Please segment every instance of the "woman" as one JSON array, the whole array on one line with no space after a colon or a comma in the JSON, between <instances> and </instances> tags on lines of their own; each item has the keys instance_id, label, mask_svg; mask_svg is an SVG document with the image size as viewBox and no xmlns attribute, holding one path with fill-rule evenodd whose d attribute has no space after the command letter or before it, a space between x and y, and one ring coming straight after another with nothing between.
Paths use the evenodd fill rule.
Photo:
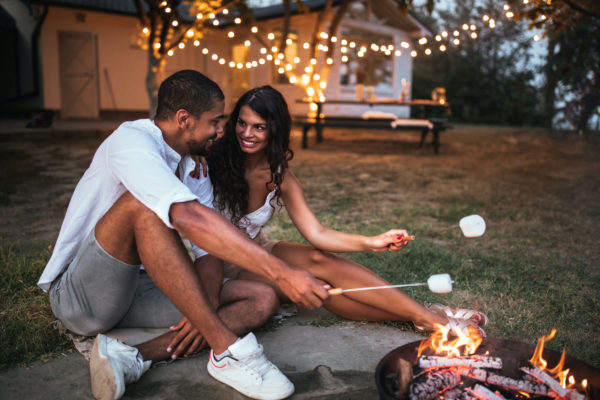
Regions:
<instances>
[{"instance_id":1,"label":"woman","mask_svg":"<svg viewBox=\"0 0 600 400\"><path fill-rule=\"evenodd\" d=\"M269 85L247 91L237 102L225 127L224 135L210 149L208 159L209 171L215 194L215 208L266 249L292 266L305 270L332 287L349 288L386 285L390 284L368 269L352 261L333 254L340 252L379 251L398 251L409 242L403 239L409 234L403 229L395 229L371 237L340 232L323 227L308 205L298 180L288 168L288 161L294 156L289 147L291 119L286 102L282 95ZM386 290L353 292L331 296L323 305L330 311L339 316L355 320L381 321L385 320L412 321L420 329L431 330L435 323L463 328L485 324L487 319L484 314L470 310L451 310L446 307L425 308L401 291L392 289ZM261 231L277 206L283 206L299 231L312 246L267 239ZM265 280L259 276L233 265L225 265L225 276L234 279ZM281 301L287 300L278 291Z\"/></svg>"}]
</instances>

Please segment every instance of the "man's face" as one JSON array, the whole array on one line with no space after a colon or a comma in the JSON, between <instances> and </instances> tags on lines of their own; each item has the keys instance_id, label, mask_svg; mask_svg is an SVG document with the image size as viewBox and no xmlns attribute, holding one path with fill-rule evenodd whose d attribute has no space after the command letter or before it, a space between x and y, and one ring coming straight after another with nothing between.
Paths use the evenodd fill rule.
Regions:
<instances>
[{"instance_id":1,"label":"man's face","mask_svg":"<svg viewBox=\"0 0 600 400\"><path fill-rule=\"evenodd\" d=\"M206 150L223 131L223 123L224 101L217 101L213 108L201 114L199 118L190 116L187 121L185 135L186 146L189 154L196 155L204 155Z\"/></svg>"}]
</instances>

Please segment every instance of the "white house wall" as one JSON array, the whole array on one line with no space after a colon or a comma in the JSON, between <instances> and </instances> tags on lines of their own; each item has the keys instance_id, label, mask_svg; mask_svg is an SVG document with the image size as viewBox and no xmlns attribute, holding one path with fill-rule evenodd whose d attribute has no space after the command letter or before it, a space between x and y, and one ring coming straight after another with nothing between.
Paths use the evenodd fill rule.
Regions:
<instances>
[{"instance_id":1,"label":"white house wall","mask_svg":"<svg viewBox=\"0 0 600 400\"><path fill-rule=\"evenodd\" d=\"M149 109L145 85L148 52L131 45L140 28L137 17L57 7L51 7L42 27L41 41L44 105L48 109L60 109L60 77L58 53L58 31L85 31L95 33L97 39L100 110L143 111ZM242 43L247 39L251 39L250 60L257 60L261 57L260 50L262 45L255 40L245 27L234 26L237 35L233 40L227 37L228 28L217 31L202 39L199 48L190 44L183 50L177 50L173 56L168 58L166 76L180 69L189 68L199 70L215 80L222 88L226 96L226 110L230 110L240 91L232 86L232 70L227 64L222 65L209 58L215 52L230 62L233 43ZM293 115L305 114L308 109L306 104L297 103L296 100L305 96L304 90L293 84L274 84L271 62L248 71L248 87L270 84L282 92L287 100ZM401 56L395 57L392 88L376 89L375 96L382 98L398 98L401 78L411 80L412 59L406 51ZM298 35L299 55L304 62L309 56L309 51L302 48L303 42L310 42L315 23L316 13L292 16L291 29ZM327 98L354 98L354 87L344 87L340 85L339 67L341 52L338 43L325 94ZM328 105L324 111L332 115L359 115L363 112L369 110L368 106ZM374 25L371 29L394 37L396 48L400 48L400 43L408 38L407 33L388 27ZM282 19L264 20L256 24L266 41L266 33L282 28ZM399 115L407 115L408 107L385 107L380 111L393 112ZM210 50L208 55L201 54L204 47ZM343 24L357 24L353 21L343 20ZM365 23L359 22L363 30Z\"/></svg>"}]
</instances>

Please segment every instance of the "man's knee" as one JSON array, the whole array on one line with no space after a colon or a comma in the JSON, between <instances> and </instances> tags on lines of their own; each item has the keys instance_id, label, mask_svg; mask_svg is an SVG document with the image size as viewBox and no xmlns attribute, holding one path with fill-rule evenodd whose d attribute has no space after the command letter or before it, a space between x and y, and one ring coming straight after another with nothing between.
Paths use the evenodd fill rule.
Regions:
<instances>
[{"instance_id":1,"label":"man's knee","mask_svg":"<svg viewBox=\"0 0 600 400\"><path fill-rule=\"evenodd\" d=\"M275 289L266 284L258 283L252 290L251 297L257 313L266 322L268 318L276 313L279 307L280 303Z\"/></svg>"}]
</instances>

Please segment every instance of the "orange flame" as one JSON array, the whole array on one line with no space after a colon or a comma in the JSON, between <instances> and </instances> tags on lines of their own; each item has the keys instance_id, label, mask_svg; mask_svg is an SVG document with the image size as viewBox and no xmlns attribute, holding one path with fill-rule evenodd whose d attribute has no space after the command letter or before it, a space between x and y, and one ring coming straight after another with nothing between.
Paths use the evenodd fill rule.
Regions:
<instances>
[{"instance_id":1,"label":"orange flame","mask_svg":"<svg viewBox=\"0 0 600 400\"><path fill-rule=\"evenodd\" d=\"M543 353L545 342L553 339L556 334L556 329L552 329L551 333L539 338L533 356L529 361L534 365L552 375L558 380L563 388L568 388L575 385L575 378L571 375L569 376L570 369L563 369L565 361L565 350L563 349L560 359L556 366L553 368L548 368L548 363L543 357ZM584 380L585 382L581 382L584 389L588 381Z\"/></svg>"},{"instance_id":2,"label":"orange flame","mask_svg":"<svg viewBox=\"0 0 600 400\"><path fill-rule=\"evenodd\" d=\"M420 357L423 351L428 348L433 350L437 354L454 357L461 357L461 351L464 356L474 354L482 341L482 338L476 328L468 326L466 332L460 329L456 328L452 330L440 324L435 324L435 329L431 336L420 343L418 350L418 357ZM449 335L452 332L455 337L453 340L450 340Z\"/></svg>"}]
</instances>

